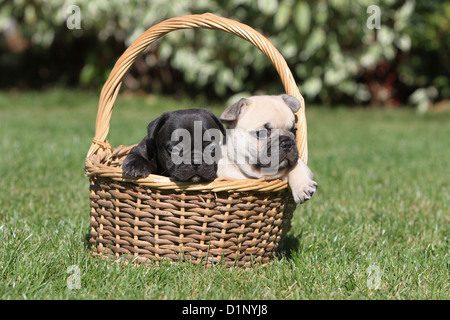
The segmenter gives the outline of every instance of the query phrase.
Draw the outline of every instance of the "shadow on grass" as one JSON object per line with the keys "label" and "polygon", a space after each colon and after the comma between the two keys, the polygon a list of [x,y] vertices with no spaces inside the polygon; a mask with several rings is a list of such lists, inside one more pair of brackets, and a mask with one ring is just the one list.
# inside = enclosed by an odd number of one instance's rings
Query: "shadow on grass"
{"label": "shadow on grass", "polygon": [[297,235],[287,234],[284,240],[283,247],[280,253],[280,256],[282,256],[289,260],[292,258],[292,253],[297,252],[300,248],[301,235]]}
{"label": "shadow on grass", "polygon": [[84,241],[84,246],[86,250],[90,251],[92,250],[92,246],[89,240],[90,240],[91,236],[90,226],[89,229],[85,232]]}

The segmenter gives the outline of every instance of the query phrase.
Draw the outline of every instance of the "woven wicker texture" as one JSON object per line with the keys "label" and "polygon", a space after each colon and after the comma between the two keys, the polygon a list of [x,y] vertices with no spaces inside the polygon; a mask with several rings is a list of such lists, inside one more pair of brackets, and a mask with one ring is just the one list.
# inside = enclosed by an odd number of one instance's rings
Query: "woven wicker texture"
{"label": "woven wicker texture", "polygon": [[219,178],[209,183],[198,184],[173,182],[168,177],[153,175],[138,179],[122,176],[122,163],[133,146],[120,146],[113,149],[107,141],[113,107],[124,75],[140,53],[152,43],[169,32],[182,29],[210,29],[228,32],[250,42],[268,57],[278,72],[287,93],[298,98],[302,106],[296,114],[297,126],[297,142],[300,158],[307,163],[307,143],[304,101],[284,59],[274,46],[261,34],[244,24],[208,13],[169,19],[153,26],[136,39],[117,61],[101,92],[93,141],[86,158],[85,169],[91,184],[91,240],[96,254],[121,256],[141,262],[157,261],[164,258],[174,261],[185,259],[208,264],[223,261],[229,266],[249,266],[256,262],[265,263],[271,260],[275,252],[280,249],[284,236],[289,229],[291,217],[295,207],[290,191],[285,181],[256,179],[243,180]]}
{"label": "woven wicker texture", "polygon": [[174,194],[170,191],[160,190],[149,193],[147,189],[132,183],[122,182],[111,183],[109,179],[100,178],[91,183],[91,225],[92,229],[90,242],[95,246],[95,254],[126,255],[128,259],[135,259],[139,262],[149,262],[165,258],[173,261],[189,259],[196,263],[208,264],[223,262],[227,267],[236,266],[249,266],[255,263],[268,263],[273,257],[273,253],[282,246],[281,242],[289,228],[295,203],[289,202],[290,193],[286,188],[284,192],[249,194],[221,192],[213,194],[186,193]]}

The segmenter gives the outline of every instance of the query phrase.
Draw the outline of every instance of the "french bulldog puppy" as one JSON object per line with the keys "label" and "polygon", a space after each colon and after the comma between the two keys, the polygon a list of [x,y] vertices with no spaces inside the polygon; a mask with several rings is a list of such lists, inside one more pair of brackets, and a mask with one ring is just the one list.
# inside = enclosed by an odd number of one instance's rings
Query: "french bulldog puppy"
{"label": "french bulldog puppy", "polygon": [[219,161],[217,173],[218,177],[227,177],[239,179],[262,178],[269,180],[278,179],[287,180],[296,203],[302,203],[312,197],[316,190],[317,184],[313,179],[313,173],[299,157],[296,141],[296,128],[294,112],[298,111],[300,107],[300,101],[292,96],[285,94],[277,96],[255,96],[241,99],[226,109],[219,118],[227,127],[227,133],[222,146],[222,157]]}
{"label": "french bulldog puppy", "polygon": [[223,125],[211,111],[204,109],[188,109],[169,112],[164,112],[161,116],[149,123],[147,130],[147,135],[139,144],[132,148],[123,163],[123,175],[134,177],[145,177],[151,174],[165,175],[176,181],[188,181],[195,182],[210,181],[216,179],[217,163],[221,155],[220,142],[225,132]]}

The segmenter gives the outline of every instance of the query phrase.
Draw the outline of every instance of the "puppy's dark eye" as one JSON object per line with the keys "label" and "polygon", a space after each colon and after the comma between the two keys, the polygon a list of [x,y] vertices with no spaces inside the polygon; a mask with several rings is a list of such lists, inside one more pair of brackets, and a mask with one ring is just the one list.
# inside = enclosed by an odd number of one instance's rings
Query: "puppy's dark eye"
{"label": "puppy's dark eye", "polygon": [[255,134],[258,139],[265,138],[269,137],[271,134],[271,129],[268,124],[266,124],[263,129],[262,129],[255,131]]}
{"label": "puppy's dark eye", "polygon": [[267,136],[270,136],[271,134],[271,128],[269,123],[268,123],[264,125],[264,129],[265,128],[267,132]]}
{"label": "puppy's dark eye", "polygon": [[255,134],[258,140],[259,139],[264,138],[268,136],[269,134],[270,136],[270,130],[264,129],[260,129],[262,130],[257,130],[255,133]]}
{"label": "puppy's dark eye", "polygon": [[173,150],[173,146],[171,145],[167,145],[165,148],[168,153],[171,153]]}
{"label": "puppy's dark eye", "polygon": [[295,126],[290,130],[293,134],[294,132],[294,136],[295,135],[297,131],[297,127]]}

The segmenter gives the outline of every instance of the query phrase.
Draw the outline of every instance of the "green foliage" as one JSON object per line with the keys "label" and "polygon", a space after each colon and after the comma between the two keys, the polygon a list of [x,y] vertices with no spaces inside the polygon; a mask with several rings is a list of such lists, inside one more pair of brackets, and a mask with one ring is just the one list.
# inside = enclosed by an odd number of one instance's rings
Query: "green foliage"
{"label": "green foliage", "polygon": [[[15,0],[2,3],[0,17],[0,30],[4,29],[9,18],[14,17],[20,21],[24,36],[32,40],[34,46],[41,47],[43,51],[59,38],[67,39],[91,36],[98,42],[107,45],[110,40],[128,45],[149,27],[167,18],[191,14],[210,12],[248,24],[268,37],[285,57],[303,94],[310,100],[325,102],[389,103],[394,99],[405,102],[407,97],[414,89],[431,86],[438,89],[439,98],[450,98],[449,67],[449,36],[450,4],[438,0],[417,3],[413,0],[402,1],[398,0],[360,1],[336,0],[324,1],[264,0],[162,1],[116,0],[33,1]],[[189,88],[199,92],[211,89],[216,96],[223,97],[239,92],[255,93],[260,90],[275,92],[282,90],[281,84],[268,60],[249,44],[234,36],[206,30],[172,32],[148,51],[151,58],[141,60],[148,66],[142,70],[169,68],[176,71]],[[81,84],[102,83],[120,52],[105,62],[104,52],[94,46],[80,73],[79,80]],[[66,27],[67,9],[72,4],[79,5],[81,13],[81,30],[70,30]],[[372,13],[368,13],[367,8],[374,4],[380,8],[380,29],[367,28],[366,22]],[[397,88],[402,85],[408,86],[405,93]],[[173,77],[166,86],[181,80]],[[143,82],[137,75],[138,83]]]}
{"label": "green foliage", "polygon": [[[412,40],[412,46],[410,63],[402,66],[404,81],[407,85],[411,85],[428,88],[429,92],[438,92],[441,97],[450,98],[450,60],[449,56],[450,48],[450,3],[446,1],[417,2],[416,10],[422,14],[414,14],[411,25],[414,26],[408,30]],[[433,97],[433,93],[427,95]]]}

